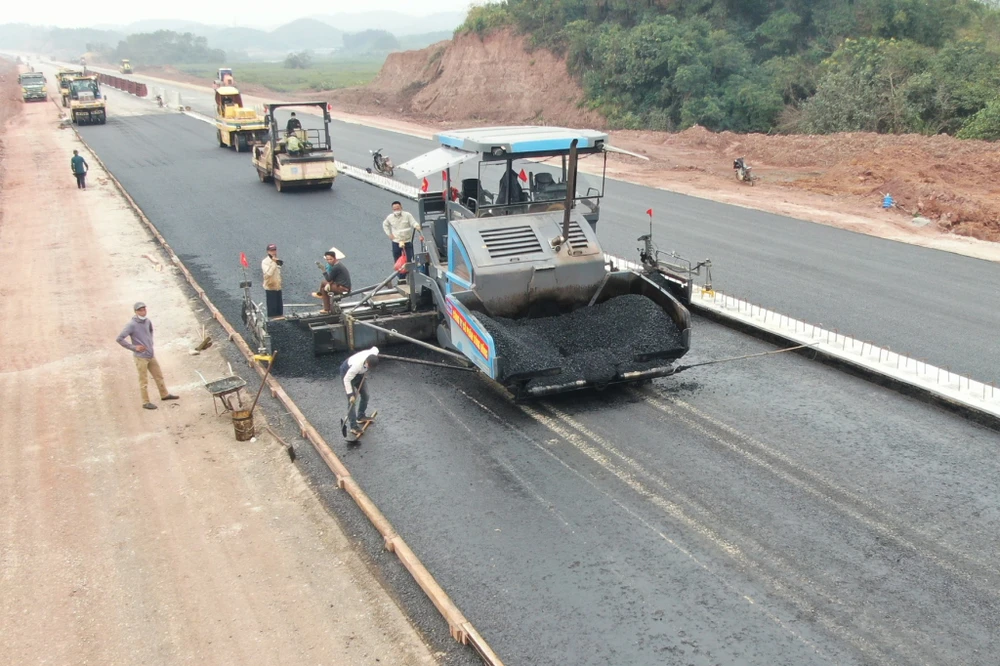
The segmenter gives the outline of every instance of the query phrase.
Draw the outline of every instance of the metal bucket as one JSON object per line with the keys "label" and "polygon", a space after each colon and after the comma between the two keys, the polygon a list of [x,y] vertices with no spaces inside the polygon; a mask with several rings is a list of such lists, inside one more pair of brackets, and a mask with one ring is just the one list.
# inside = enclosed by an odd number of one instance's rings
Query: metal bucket
{"label": "metal bucket", "polygon": [[236,441],[248,441],[254,437],[254,430],[255,432],[252,410],[234,410],[232,413],[232,418],[235,434]]}

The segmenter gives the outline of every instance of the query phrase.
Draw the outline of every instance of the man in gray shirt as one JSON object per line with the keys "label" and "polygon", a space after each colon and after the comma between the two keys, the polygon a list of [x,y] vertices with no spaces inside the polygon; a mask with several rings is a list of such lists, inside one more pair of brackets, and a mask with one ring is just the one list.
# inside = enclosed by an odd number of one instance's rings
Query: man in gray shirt
{"label": "man in gray shirt", "polygon": [[134,353],[134,360],[138,371],[141,396],[144,409],[154,410],[158,407],[150,402],[148,391],[148,376],[152,374],[162,400],[176,400],[180,398],[170,393],[166,387],[160,366],[154,356],[153,337],[153,325],[147,317],[146,305],[140,301],[134,304],[135,315],[120,333],[116,340],[119,344]]}

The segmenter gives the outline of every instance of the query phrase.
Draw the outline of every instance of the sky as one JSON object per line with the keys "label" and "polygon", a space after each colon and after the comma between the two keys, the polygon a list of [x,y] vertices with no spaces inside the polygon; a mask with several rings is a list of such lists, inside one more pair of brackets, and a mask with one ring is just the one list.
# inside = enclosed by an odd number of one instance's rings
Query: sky
{"label": "sky", "polygon": [[270,28],[302,17],[319,14],[354,13],[373,11],[396,11],[412,15],[428,15],[438,12],[467,10],[471,4],[479,4],[471,0],[365,0],[360,3],[356,0],[296,0],[291,3],[244,0],[236,4],[220,1],[207,3],[202,0],[171,0],[167,2],[147,2],[131,0],[103,0],[99,2],[81,2],[77,0],[58,0],[45,4],[43,12],[33,3],[15,0],[5,4],[0,23],[26,23],[38,25],[53,25],[66,28],[113,24],[125,25],[135,21],[153,19],[178,19],[210,24]]}

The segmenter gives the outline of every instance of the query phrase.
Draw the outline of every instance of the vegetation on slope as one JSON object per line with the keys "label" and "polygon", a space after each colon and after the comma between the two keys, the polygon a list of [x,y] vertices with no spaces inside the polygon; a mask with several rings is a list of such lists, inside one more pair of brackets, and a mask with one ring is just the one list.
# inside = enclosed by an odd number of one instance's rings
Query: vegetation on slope
{"label": "vegetation on slope", "polygon": [[1000,14],[995,2],[973,0],[510,0],[473,7],[459,31],[485,33],[508,26],[528,35],[531,44],[565,54],[570,71],[582,83],[588,103],[617,127],[675,130],[698,124],[717,131],[826,133],[848,131],[947,133],[966,138],[998,138],[1000,132]]}

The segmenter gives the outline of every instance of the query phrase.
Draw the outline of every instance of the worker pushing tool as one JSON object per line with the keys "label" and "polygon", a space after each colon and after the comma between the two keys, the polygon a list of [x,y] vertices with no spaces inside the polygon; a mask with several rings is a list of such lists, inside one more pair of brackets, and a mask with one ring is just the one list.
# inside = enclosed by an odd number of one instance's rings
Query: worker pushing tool
{"label": "worker pushing tool", "polygon": [[347,396],[349,405],[347,422],[350,437],[355,440],[361,436],[368,424],[375,419],[366,415],[368,400],[368,389],[366,385],[367,372],[378,364],[378,347],[373,347],[354,354],[344,361],[340,367],[340,373]]}

